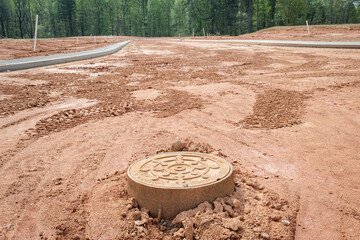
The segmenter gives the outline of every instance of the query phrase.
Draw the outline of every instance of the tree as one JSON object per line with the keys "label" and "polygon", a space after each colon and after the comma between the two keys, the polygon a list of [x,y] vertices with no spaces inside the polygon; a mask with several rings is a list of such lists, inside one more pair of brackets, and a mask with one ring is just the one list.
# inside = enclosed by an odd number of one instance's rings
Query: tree
{"label": "tree", "polygon": [[66,30],[66,36],[73,36],[74,34],[74,26],[75,6],[75,1],[73,0],[58,0],[59,2],[59,13],[61,18],[66,24],[67,25]]}
{"label": "tree", "polygon": [[34,15],[39,14],[39,37],[54,37],[84,35],[109,35],[162,36],[192,35],[203,35],[203,28],[207,33],[221,35],[229,34],[234,35],[248,33],[268,27],[279,25],[293,25],[304,24],[307,19],[313,24],[354,23],[360,23],[360,0],[0,0],[0,35],[17,38],[32,37],[34,26]]}
{"label": "tree", "polygon": [[6,0],[0,0],[0,19],[1,35],[5,37],[8,37],[9,26],[10,14],[10,5],[8,1]]}
{"label": "tree", "polygon": [[306,19],[305,18],[306,14],[308,11],[308,7],[305,0],[278,0],[277,3],[277,7],[279,11],[279,15],[282,20],[284,20],[285,25],[295,25],[302,24],[304,23]]}

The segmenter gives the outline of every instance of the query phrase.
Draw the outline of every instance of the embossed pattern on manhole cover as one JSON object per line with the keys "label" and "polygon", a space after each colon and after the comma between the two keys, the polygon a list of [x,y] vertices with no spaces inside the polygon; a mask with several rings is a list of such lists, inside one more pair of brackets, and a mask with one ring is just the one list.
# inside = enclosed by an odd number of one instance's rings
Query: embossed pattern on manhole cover
{"label": "embossed pattern on manhole cover", "polygon": [[131,165],[128,170],[128,175],[135,181],[145,185],[163,188],[176,188],[197,187],[213,183],[223,179],[231,172],[231,165],[226,160],[212,155],[195,152],[173,152],[169,153],[158,154],[136,162]]}

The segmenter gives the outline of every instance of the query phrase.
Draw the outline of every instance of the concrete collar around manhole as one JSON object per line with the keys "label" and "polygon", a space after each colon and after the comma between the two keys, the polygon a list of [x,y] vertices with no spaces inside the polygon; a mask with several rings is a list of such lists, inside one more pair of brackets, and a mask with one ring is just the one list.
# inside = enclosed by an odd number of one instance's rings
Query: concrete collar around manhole
{"label": "concrete collar around manhole", "polygon": [[170,152],[156,155],[135,162],[128,168],[127,189],[128,193],[138,201],[140,206],[149,209],[151,217],[159,217],[171,220],[180,212],[193,208],[205,201],[212,201],[219,197],[223,197],[230,194],[234,191],[234,182],[232,166],[229,162],[219,157],[213,155],[195,152]]}

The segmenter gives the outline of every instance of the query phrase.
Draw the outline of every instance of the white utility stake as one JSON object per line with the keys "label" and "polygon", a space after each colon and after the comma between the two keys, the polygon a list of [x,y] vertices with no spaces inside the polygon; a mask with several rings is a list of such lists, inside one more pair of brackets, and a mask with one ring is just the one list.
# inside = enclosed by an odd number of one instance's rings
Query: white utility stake
{"label": "white utility stake", "polygon": [[79,38],[77,36],[77,45],[79,42]]}
{"label": "white utility stake", "polygon": [[306,19],[307,31],[308,29],[308,35],[311,35],[308,22]]}
{"label": "white utility stake", "polygon": [[38,15],[36,15],[35,31],[34,42],[34,53],[36,50],[36,46],[37,38],[37,34],[38,20]]}
{"label": "white utility stake", "polygon": [[204,37],[206,37],[204,27],[203,30]]}

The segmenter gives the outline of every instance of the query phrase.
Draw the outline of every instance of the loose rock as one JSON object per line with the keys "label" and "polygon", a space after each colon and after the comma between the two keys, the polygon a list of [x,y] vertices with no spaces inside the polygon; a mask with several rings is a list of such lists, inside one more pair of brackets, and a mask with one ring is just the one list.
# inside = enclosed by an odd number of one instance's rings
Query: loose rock
{"label": "loose rock", "polygon": [[223,219],[222,223],[223,227],[224,227],[233,231],[239,231],[237,230],[242,229],[242,223],[239,217],[235,217],[237,218],[227,218]]}
{"label": "loose rock", "polygon": [[223,205],[222,205],[220,201],[216,200],[214,203],[214,212],[216,213],[220,213],[224,211]]}
{"label": "loose rock", "polygon": [[270,237],[268,233],[261,233],[261,237],[264,239],[269,239]]}
{"label": "loose rock", "polygon": [[173,151],[182,151],[186,146],[186,144],[180,141],[177,141],[173,143],[171,149]]}
{"label": "loose rock", "polygon": [[290,226],[290,221],[286,220],[282,220],[282,224],[283,223],[288,226],[289,224]]}
{"label": "loose rock", "polygon": [[184,238],[185,234],[184,228],[180,228],[177,232],[174,233],[174,237]]}
{"label": "loose rock", "polygon": [[188,218],[184,220],[183,223],[184,228],[185,236],[187,240],[193,240],[194,232],[194,226],[192,218]]}

